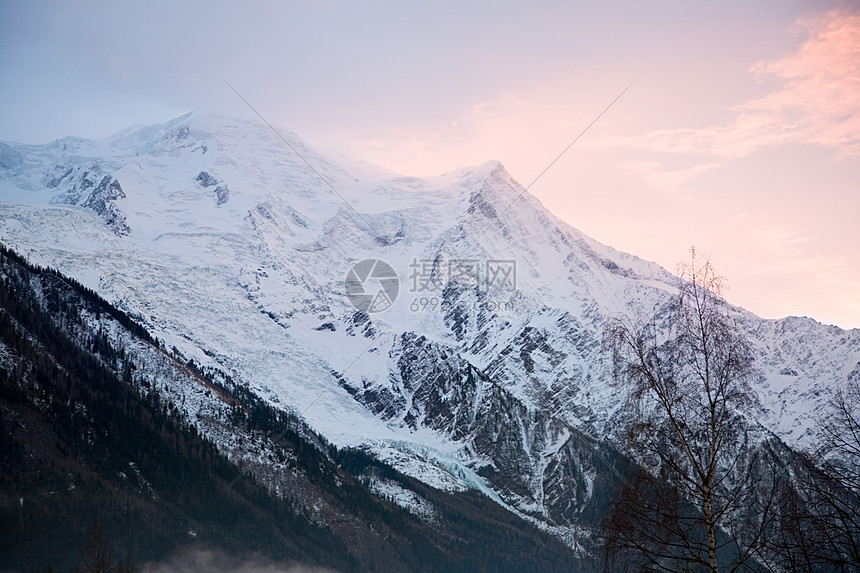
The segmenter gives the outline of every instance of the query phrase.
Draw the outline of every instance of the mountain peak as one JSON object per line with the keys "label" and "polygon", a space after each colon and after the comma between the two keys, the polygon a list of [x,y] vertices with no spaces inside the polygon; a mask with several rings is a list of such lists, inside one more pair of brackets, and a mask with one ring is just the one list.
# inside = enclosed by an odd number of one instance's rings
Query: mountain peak
{"label": "mountain peak", "polygon": [[[601,437],[616,427],[620,393],[600,341],[607,315],[649,316],[666,305],[676,280],[660,267],[600,244],[555,217],[496,160],[423,179],[355,170],[350,162],[315,150],[286,130],[275,134],[264,122],[193,112],[161,124],[122,132],[108,140],[66,151],[50,146],[0,148],[0,182],[0,217],[4,241],[75,278],[137,317],[159,337],[202,365],[228,371],[269,402],[304,413],[311,425],[337,444],[366,447],[428,483],[477,488],[533,515],[555,511],[541,501],[545,453],[553,457],[553,467],[570,467],[569,452],[523,436],[563,436],[569,427]],[[768,341],[761,345],[765,427],[793,440],[809,425],[793,426],[800,410],[813,411],[827,394],[805,394],[786,406],[786,386],[846,379],[860,358],[849,344],[825,344],[821,325],[809,324],[801,329],[767,330]],[[347,297],[344,279],[359,261],[382,258],[397,277],[399,292],[383,292],[390,307],[362,315]],[[785,367],[773,352],[788,347],[796,354],[832,357],[790,365],[798,376],[779,375]],[[750,316],[743,325],[752,338],[765,331],[762,320]],[[508,409],[502,419],[490,414],[503,406]],[[513,436],[503,449],[497,436]],[[559,473],[549,481],[563,483]]]}

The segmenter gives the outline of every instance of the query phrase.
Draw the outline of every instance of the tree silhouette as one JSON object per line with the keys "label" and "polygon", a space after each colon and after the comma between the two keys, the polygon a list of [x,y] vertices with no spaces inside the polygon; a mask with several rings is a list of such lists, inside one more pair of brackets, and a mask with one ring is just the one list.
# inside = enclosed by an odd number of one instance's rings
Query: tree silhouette
{"label": "tree silhouette", "polygon": [[714,572],[736,570],[748,563],[760,546],[770,524],[776,491],[776,471],[764,460],[743,419],[743,412],[753,399],[749,384],[754,374],[752,353],[744,337],[738,332],[722,294],[724,282],[707,259],[702,262],[692,248],[690,263],[679,265],[678,294],[665,311],[639,324],[625,318],[612,320],[606,331],[619,377],[630,386],[630,409],[636,413],[627,433],[631,448],[644,468],[625,483],[605,521],[611,553],[624,556],[644,568],[671,571],[702,569]]}

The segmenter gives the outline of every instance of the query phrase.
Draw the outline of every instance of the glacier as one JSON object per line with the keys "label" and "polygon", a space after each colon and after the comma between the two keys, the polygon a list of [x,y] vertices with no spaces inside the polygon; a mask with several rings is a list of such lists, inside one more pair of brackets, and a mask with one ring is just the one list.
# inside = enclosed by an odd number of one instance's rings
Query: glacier
{"label": "glacier", "polygon": [[[269,401],[300,416],[335,445],[366,448],[401,471],[443,490],[477,489],[517,513],[577,544],[578,516],[593,495],[600,464],[611,464],[607,448],[624,428],[625,387],[614,382],[611,359],[601,340],[608,318],[649,316],[665,311],[679,280],[660,266],[600,244],[553,215],[495,160],[434,177],[407,177],[349,159],[317,152],[290,131],[275,133],[263,122],[193,112],[158,125],[128,130],[100,141],[69,137],[42,146],[0,142],[0,240],[38,264],[54,267],[84,284],[136,319],[158,338],[202,366],[221,369]],[[811,446],[817,417],[836,384],[860,375],[860,329],[845,330],[798,316],[769,321],[733,306],[736,321],[756,353],[758,403],[750,421],[799,449]],[[381,312],[363,313],[350,303],[344,280],[354,264],[367,259],[383,260],[396,272],[400,290],[390,307]],[[421,503],[380,482],[373,486],[426,516],[431,514]],[[495,271],[511,273],[502,285],[489,280]]]}

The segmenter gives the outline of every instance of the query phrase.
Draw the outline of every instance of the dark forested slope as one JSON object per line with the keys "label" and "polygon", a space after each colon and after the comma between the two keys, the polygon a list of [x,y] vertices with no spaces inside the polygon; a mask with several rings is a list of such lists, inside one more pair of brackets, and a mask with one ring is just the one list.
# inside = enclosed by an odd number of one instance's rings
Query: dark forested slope
{"label": "dark forested slope", "polygon": [[[140,562],[163,559],[184,548],[215,548],[239,557],[256,556],[274,560],[319,565],[345,571],[561,571],[585,565],[568,547],[476,492],[453,494],[436,490],[400,474],[361,451],[338,451],[286,412],[273,409],[245,387],[220,373],[204,372],[175,353],[168,352],[137,323],[86,288],[52,270],[35,267],[4,247],[0,247],[0,569],[70,568],[79,561],[97,523],[115,556],[128,556]],[[206,435],[209,431],[184,413],[159,377],[166,371],[200,386],[206,396],[227,414],[226,431],[254,452],[264,445],[273,463],[256,462],[240,479],[242,469]],[[432,508],[432,516],[416,515],[370,492],[370,482],[384,482],[413,495]],[[142,377],[141,348],[169,365]]]}

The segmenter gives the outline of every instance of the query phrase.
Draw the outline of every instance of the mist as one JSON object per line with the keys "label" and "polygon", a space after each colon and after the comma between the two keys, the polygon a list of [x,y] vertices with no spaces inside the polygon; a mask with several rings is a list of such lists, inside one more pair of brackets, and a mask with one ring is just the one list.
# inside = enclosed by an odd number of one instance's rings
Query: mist
{"label": "mist", "polygon": [[165,561],[145,564],[142,570],[146,573],[197,573],[201,571],[219,573],[338,573],[334,570],[273,561],[263,557],[241,559],[217,550],[201,549],[185,550],[179,552]]}

